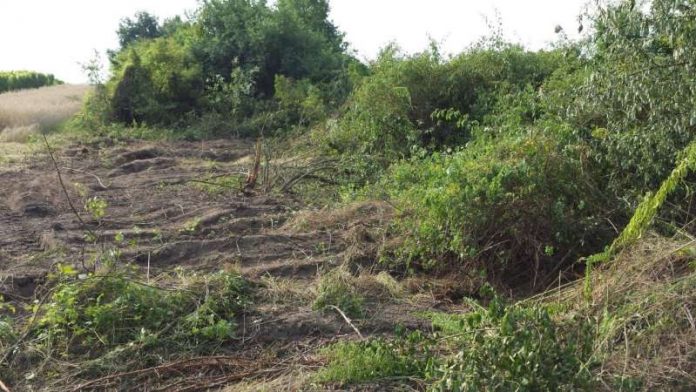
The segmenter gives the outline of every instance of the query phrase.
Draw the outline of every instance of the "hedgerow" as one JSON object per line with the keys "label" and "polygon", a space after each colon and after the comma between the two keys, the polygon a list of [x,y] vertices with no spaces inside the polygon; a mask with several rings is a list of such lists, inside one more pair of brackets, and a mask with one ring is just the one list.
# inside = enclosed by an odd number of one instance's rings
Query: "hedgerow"
{"label": "hedgerow", "polygon": [[0,72],[0,93],[17,90],[35,88],[63,84],[63,82],[55,78],[55,76],[51,74],[46,74],[28,71],[11,71],[7,72]]}

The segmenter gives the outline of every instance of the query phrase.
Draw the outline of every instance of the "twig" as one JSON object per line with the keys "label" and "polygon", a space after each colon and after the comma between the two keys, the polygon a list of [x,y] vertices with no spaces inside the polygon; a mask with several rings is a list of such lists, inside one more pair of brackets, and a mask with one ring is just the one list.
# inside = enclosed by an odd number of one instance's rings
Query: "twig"
{"label": "twig", "polygon": [[151,256],[151,252],[148,252],[147,267],[147,283],[150,284],[150,268]]}
{"label": "twig", "polygon": [[688,308],[687,304],[683,304],[684,310],[687,316],[687,318],[692,328],[696,333],[696,323],[694,319],[694,318]]}
{"label": "twig", "polygon": [[90,229],[88,227],[73,204],[63,180],[61,172],[52,150],[45,134],[41,133],[46,146],[49,155],[53,164],[59,180],[62,189],[66,197],[68,203],[74,215],[75,215],[82,226],[90,235],[96,238],[95,233]]}
{"label": "twig", "polygon": [[78,392],[90,387],[94,388],[99,385],[120,378],[137,376],[149,373],[154,373],[159,374],[160,371],[174,370],[181,367],[194,366],[203,366],[202,362],[211,361],[218,365],[220,361],[226,361],[235,362],[238,364],[244,360],[236,357],[222,356],[212,356],[210,357],[201,357],[182,360],[148,368],[112,374],[96,379],[84,383],[76,386],[71,390],[74,392]]}
{"label": "twig", "polygon": [[104,190],[108,190],[110,188],[110,184],[109,186],[105,185],[104,184],[100,178],[96,175],[92,173],[84,171],[85,170],[76,169],[68,167],[63,166],[62,169],[68,170],[88,175],[96,179],[99,184]]}
{"label": "twig", "polygon": [[263,139],[262,137],[257,140],[255,151],[254,165],[252,169],[247,176],[244,188],[246,190],[252,190],[255,188],[257,181],[260,168],[261,158],[262,153],[261,144]]}
{"label": "twig", "polygon": [[330,168],[329,164],[337,162],[332,159],[327,159],[313,164],[309,166],[307,170],[293,177],[285,182],[281,188],[281,192],[285,192],[287,191],[298,182],[307,176],[314,175],[314,173]]}
{"label": "twig", "polygon": [[351,319],[347,317],[347,316],[341,309],[336,306],[332,305],[329,305],[329,307],[337,311],[343,318],[346,322],[357,334],[360,338],[360,339],[364,340],[365,338],[364,337],[356,326],[352,323]]}
{"label": "twig", "polygon": [[0,390],[4,392],[10,392],[10,390],[0,379]]}

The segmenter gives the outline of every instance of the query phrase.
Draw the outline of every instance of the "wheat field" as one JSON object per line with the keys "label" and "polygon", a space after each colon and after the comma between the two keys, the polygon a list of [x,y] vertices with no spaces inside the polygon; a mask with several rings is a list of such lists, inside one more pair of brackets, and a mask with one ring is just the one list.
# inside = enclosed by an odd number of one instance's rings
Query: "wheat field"
{"label": "wheat field", "polygon": [[85,95],[91,88],[86,85],[60,85],[12,92],[0,94],[0,142],[11,142],[20,143],[24,142],[32,135],[41,130],[47,131],[53,129],[79,111]]}

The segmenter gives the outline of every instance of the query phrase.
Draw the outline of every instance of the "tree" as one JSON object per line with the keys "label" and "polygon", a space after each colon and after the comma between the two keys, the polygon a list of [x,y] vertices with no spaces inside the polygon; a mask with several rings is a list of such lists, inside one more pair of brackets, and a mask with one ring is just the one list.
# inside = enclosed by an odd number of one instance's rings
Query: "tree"
{"label": "tree", "polygon": [[696,135],[696,92],[693,81],[693,70],[696,65],[696,3],[692,0],[653,0],[648,8],[637,6],[635,1],[625,0],[618,4],[599,9],[594,22],[596,32],[586,46],[585,52],[593,56],[591,74],[574,103],[572,119],[592,146],[595,159],[605,167],[607,177],[617,193],[622,194],[630,190],[641,195],[646,189],[654,189],[669,173],[677,156]]}
{"label": "tree", "polygon": [[117,33],[121,49],[123,49],[135,42],[142,39],[152,39],[162,36],[161,28],[159,24],[158,18],[144,11],[140,11],[135,14],[134,18],[125,18],[121,20]]}

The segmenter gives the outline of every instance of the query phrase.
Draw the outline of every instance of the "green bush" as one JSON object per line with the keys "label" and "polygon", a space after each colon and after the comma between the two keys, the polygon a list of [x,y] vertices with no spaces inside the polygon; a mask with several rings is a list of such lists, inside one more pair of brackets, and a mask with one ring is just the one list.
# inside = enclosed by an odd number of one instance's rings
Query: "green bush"
{"label": "green bush", "polygon": [[531,131],[478,139],[465,148],[449,154],[437,153],[422,159],[417,158],[393,166],[378,187],[385,190],[403,212],[396,223],[397,229],[408,237],[399,253],[408,260],[437,264],[429,261],[451,258],[462,261],[484,261],[484,270],[511,283],[536,286],[538,278],[561,267],[559,263],[572,261],[575,257],[601,248],[610,234],[599,213],[600,200],[591,177],[583,168],[581,152],[562,143],[563,128],[552,131]]}
{"label": "green bush", "polygon": [[341,342],[322,349],[321,353],[329,362],[317,375],[318,381],[347,384],[371,381],[381,383],[394,379],[420,380],[432,391],[561,391],[592,390],[595,382],[591,371],[594,339],[593,326],[585,320],[571,319],[556,320],[544,307],[507,306],[495,297],[487,308],[479,308],[463,316],[437,313],[429,315],[437,332],[427,337],[418,331],[404,335],[399,334],[391,340],[379,338],[361,342]]}
{"label": "green bush", "polygon": [[220,136],[227,134],[258,134],[263,129],[269,133],[299,125],[304,126],[324,118],[327,106],[334,108],[341,104],[352,88],[350,73],[360,63],[347,54],[342,34],[328,21],[328,2],[324,0],[284,0],[271,7],[261,0],[209,0],[202,3],[190,23],[173,18],[160,27],[153,16],[143,13],[136,15],[136,20],[124,19],[119,30],[122,46],[120,50],[110,54],[113,70],[112,76],[107,83],[110,105],[107,121],[174,127],[186,133],[200,125],[204,130],[190,132],[201,137]]}
{"label": "green bush", "polygon": [[182,30],[181,34],[171,37],[140,41],[131,45],[128,49],[117,56],[114,77],[107,85],[110,95],[112,119],[128,124],[135,123],[158,124],[175,124],[182,121],[187,115],[200,109],[204,85],[204,81],[200,65],[196,62],[190,49],[185,42],[186,36]]}
{"label": "green bush", "polygon": [[[350,97],[343,113],[335,126],[329,127],[326,143],[338,153],[356,157],[363,162],[355,167],[358,174],[370,177],[387,167],[395,160],[410,156],[415,149],[434,151],[462,145],[471,140],[473,128],[491,121],[495,114],[506,110],[510,95],[533,94],[564,60],[559,52],[529,52],[511,44],[498,47],[474,47],[451,59],[443,59],[439,54],[436,46],[425,52],[411,56],[404,56],[396,47],[386,47],[371,68],[372,74],[363,79]],[[528,116],[530,122],[540,115],[533,113]]]}
{"label": "green bush", "polygon": [[486,308],[462,317],[458,334],[454,335],[455,346],[459,347],[457,354],[436,370],[432,391],[562,391],[593,390],[592,375],[588,366],[592,352],[593,333],[590,324],[582,320],[554,321],[545,309],[537,307],[526,308],[518,306],[505,307],[497,298]]}
{"label": "green bush", "polygon": [[671,170],[676,157],[692,140],[696,129],[695,92],[693,87],[693,69],[696,64],[696,25],[694,21],[694,3],[689,1],[657,0],[643,6],[632,0],[624,0],[599,7],[593,14],[593,25],[596,31],[581,49],[592,54],[583,73],[587,77],[572,90],[574,99],[565,106],[567,118],[592,147],[590,157],[603,166],[611,190],[620,197],[626,196],[641,197],[647,190],[655,189]]}

